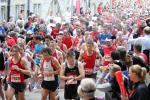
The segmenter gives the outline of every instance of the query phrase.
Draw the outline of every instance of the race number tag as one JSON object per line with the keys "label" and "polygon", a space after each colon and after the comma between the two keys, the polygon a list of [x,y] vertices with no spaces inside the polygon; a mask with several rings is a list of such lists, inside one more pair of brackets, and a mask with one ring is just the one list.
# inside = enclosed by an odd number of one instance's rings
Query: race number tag
{"label": "race number tag", "polygon": [[[43,64],[44,69],[44,73],[47,73],[55,71],[54,70],[50,63],[51,62],[44,62],[44,66]],[[55,79],[54,74],[50,76],[44,75],[44,80],[47,81],[54,81]]]}
{"label": "race number tag", "polygon": [[[49,76],[45,75],[44,76],[44,80],[47,81],[54,81],[55,80],[54,75]],[[46,71],[45,72],[46,74]],[[48,70],[48,72],[49,72],[49,71]]]}
{"label": "race number tag", "polygon": [[107,61],[111,61],[111,56],[108,56],[108,55],[104,57],[104,60]]}
{"label": "race number tag", "polygon": [[65,83],[68,84],[77,84],[77,81],[73,79],[69,80]]}
{"label": "race number tag", "polygon": [[21,82],[21,79],[20,74],[15,74],[11,75],[11,82]]}

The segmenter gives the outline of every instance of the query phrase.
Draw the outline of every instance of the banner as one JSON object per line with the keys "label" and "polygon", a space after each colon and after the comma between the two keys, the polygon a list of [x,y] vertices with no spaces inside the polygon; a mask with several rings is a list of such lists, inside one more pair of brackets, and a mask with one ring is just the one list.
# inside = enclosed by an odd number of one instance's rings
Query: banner
{"label": "banner", "polygon": [[80,13],[80,0],[76,0],[76,13],[79,17]]}
{"label": "banner", "polygon": [[101,5],[99,3],[97,10],[98,13],[100,14],[102,10]]}

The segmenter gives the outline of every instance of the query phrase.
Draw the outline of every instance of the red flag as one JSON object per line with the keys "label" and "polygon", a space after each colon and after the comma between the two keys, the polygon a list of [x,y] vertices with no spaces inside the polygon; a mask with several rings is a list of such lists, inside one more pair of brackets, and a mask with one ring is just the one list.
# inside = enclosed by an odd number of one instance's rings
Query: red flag
{"label": "red flag", "polygon": [[80,13],[80,0],[76,0],[76,13],[79,17]]}
{"label": "red flag", "polygon": [[139,27],[140,29],[141,21],[139,18],[137,21],[138,29]]}
{"label": "red flag", "polygon": [[141,0],[137,0],[136,2],[139,6],[141,4]]}
{"label": "red flag", "polygon": [[128,94],[125,87],[123,78],[123,74],[122,71],[117,71],[115,74],[116,78],[120,88],[121,94],[121,95],[126,96],[128,96]]}
{"label": "red flag", "polygon": [[102,8],[101,10],[101,5],[99,3],[97,10],[97,11],[100,15]]}
{"label": "red flag", "polygon": [[112,6],[113,8],[115,4],[115,0],[112,0]]}

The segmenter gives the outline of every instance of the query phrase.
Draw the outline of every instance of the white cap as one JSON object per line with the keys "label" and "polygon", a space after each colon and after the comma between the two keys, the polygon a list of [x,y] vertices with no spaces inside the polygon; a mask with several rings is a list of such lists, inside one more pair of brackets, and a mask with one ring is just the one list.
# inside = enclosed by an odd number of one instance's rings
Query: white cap
{"label": "white cap", "polygon": [[106,38],[105,42],[106,41],[109,42],[113,40],[111,39]]}
{"label": "white cap", "polygon": [[28,30],[26,34],[30,34],[29,35],[34,33],[30,30]]}

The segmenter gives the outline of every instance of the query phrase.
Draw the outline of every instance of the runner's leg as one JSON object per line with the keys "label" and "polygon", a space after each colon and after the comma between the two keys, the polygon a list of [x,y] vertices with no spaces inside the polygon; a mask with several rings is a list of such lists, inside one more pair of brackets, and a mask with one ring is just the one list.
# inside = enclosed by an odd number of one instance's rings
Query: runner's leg
{"label": "runner's leg", "polygon": [[53,92],[51,91],[50,90],[49,95],[51,100],[56,100],[56,91]]}
{"label": "runner's leg", "polygon": [[[49,90],[43,89],[42,87],[41,94],[42,99],[40,100],[46,100],[49,93]],[[53,99],[52,98],[52,100],[53,100]]]}
{"label": "runner's leg", "polygon": [[13,98],[13,94],[14,96],[15,90],[9,85],[8,84],[7,94],[6,92],[7,100],[12,100]]}

